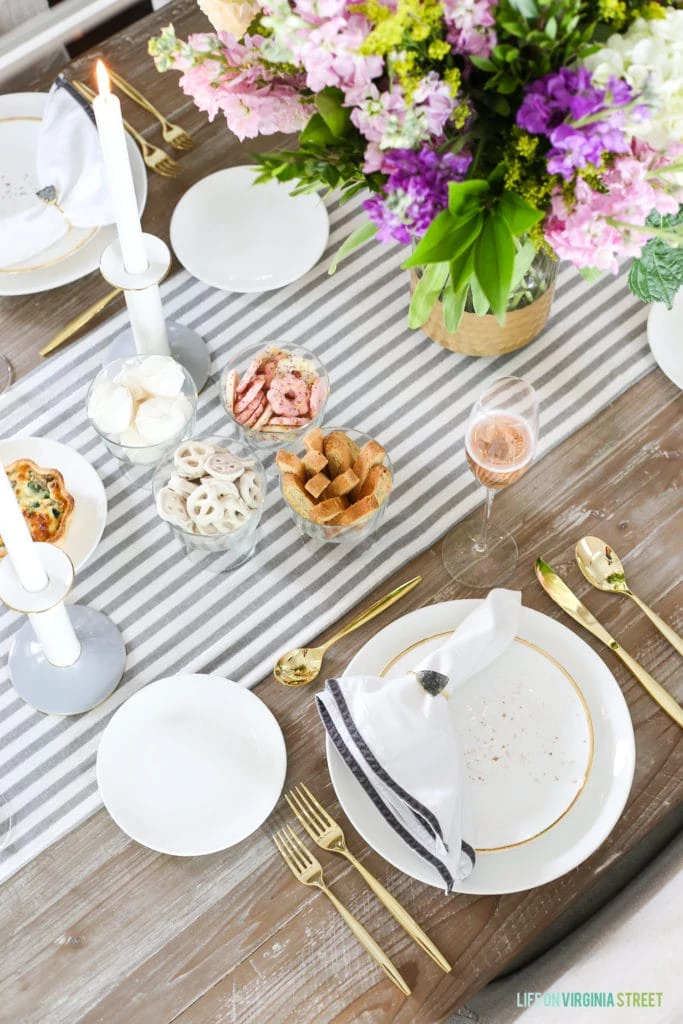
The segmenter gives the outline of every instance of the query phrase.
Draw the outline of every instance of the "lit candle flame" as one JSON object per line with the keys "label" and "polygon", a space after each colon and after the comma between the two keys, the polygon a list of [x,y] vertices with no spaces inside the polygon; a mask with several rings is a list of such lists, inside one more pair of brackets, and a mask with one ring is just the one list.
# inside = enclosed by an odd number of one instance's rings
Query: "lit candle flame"
{"label": "lit candle flame", "polygon": [[110,81],[106,66],[102,60],[98,60],[96,64],[96,75],[99,95],[107,94],[111,92]]}

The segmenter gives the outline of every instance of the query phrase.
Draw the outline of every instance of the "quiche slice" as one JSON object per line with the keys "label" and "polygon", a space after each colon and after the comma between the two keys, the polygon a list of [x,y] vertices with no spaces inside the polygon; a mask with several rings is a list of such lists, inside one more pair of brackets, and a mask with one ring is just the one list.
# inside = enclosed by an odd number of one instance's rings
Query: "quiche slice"
{"label": "quiche slice", "polygon": [[[19,459],[6,466],[5,469],[24,517],[29,527],[33,540],[37,542],[57,542],[65,535],[75,504],[73,497],[66,489],[62,475],[58,470],[40,467],[28,459]],[[8,553],[0,537],[0,559]]]}

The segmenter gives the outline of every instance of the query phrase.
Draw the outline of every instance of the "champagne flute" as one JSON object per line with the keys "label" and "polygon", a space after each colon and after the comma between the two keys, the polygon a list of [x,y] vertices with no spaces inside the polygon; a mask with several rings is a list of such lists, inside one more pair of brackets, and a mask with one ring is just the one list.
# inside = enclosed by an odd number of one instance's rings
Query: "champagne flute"
{"label": "champagne flute", "polygon": [[467,422],[465,444],[467,461],[471,471],[487,492],[482,522],[479,528],[469,522],[461,523],[445,537],[442,552],[444,566],[455,579],[471,587],[486,589],[504,582],[513,572],[517,564],[518,552],[516,542],[510,534],[493,525],[491,519],[493,502],[496,492],[512,484],[524,474],[533,461],[538,439],[538,397],[532,386],[519,377],[503,377],[494,381],[474,404]]}

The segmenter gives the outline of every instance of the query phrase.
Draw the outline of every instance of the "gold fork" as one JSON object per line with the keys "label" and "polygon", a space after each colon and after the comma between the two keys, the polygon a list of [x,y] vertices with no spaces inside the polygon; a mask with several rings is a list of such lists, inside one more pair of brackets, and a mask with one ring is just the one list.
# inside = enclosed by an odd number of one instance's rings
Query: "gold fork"
{"label": "gold fork", "polygon": [[183,128],[179,125],[169,121],[137,88],[109,68],[109,75],[112,81],[131,99],[157,119],[161,123],[163,139],[174,148],[187,151],[193,149],[197,144],[196,140]]}
{"label": "gold fork", "polygon": [[293,830],[288,825],[273,835],[273,840],[279,852],[298,881],[308,886],[317,888],[325,893],[358,940],[398,988],[406,995],[410,995],[410,990],[402,976],[392,962],[364,927],[338,899],[325,883],[321,864],[308,850]]}
{"label": "gold fork", "polygon": [[[141,148],[143,159],[146,165],[157,174],[167,177],[174,177],[182,171],[181,165],[158,147],[150,143],[125,120],[123,120],[124,127]],[[91,102],[94,100],[96,94],[85,84],[77,80],[72,80],[71,84],[85,98]]]}
{"label": "gold fork", "polygon": [[344,835],[341,828],[334,820],[307,787],[302,783],[286,794],[286,799],[290,807],[308,834],[320,848],[336,853],[346,858],[358,871],[376,895],[397,921],[422,949],[446,972],[451,972],[451,966],[431,940],[411,916],[392,895],[364,866],[347,848]]}

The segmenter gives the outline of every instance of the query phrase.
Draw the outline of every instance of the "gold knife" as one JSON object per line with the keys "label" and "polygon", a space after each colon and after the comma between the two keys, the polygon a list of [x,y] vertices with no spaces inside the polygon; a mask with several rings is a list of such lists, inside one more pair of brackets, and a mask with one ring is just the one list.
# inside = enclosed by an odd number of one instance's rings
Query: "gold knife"
{"label": "gold knife", "polygon": [[123,292],[119,287],[111,291],[75,317],[40,350],[40,355],[44,357],[60,346],[98,314],[114,299]]}
{"label": "gold knife", "polygon": [[538,557],[535,564],[536,575],[543,589],[558,606],[614,652],[629,669],[660,707],[683,729],[683,709],[669,693],[636,661],[632,658],[579,600],[551,567]]}

